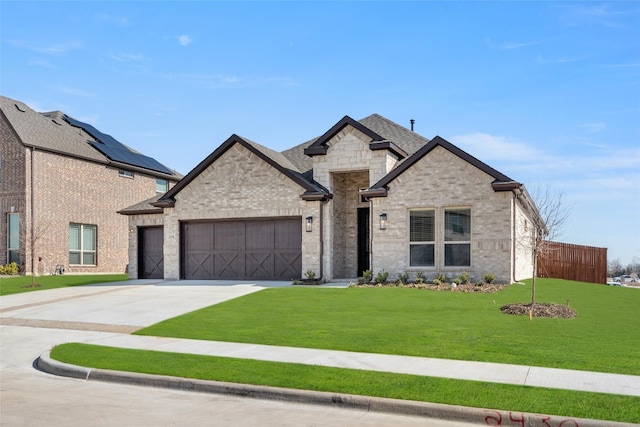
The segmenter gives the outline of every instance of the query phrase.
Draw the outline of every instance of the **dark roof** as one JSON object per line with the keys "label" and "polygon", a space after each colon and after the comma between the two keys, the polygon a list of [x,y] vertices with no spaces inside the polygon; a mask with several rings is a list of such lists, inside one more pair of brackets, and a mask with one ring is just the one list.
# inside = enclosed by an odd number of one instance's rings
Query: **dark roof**
{"label": "dark roof", "polygon": [[293,163],[282,154],[240,136],[234,134],[199,164],[171,189],[160,198],[154,205],[160,207],[171,207],[175,202],[175,195],[178,193],[206,169],[235,144],[240,144],[298,184],[306,191],[302,194],[302,199],[309,200],[325,199],[331,197],[327,189],[310,179],[308,175],[303,174]]}
{"label": "dark roof", "polygon": [[[379,142],[389,144],[388,146],[380,145],[376,147],[380,148],[386,148],[394,150],[402,150],[398,153],[400,158],[409,156],[429,142],[428,139],[378,114],[373,114],[356,122],[355,127],[372,138],[372,142]],[[305,150],[313,145],[323,137],[329,136],[329,139],[342,129],[346,124],[353,124],[348,116],[346,116],[321,137],[317,137],[282,152],[299,170],[304,171],[312,169],[313,161],[309,155],[305,154]],[[336,126],[340,129],[335,131]]]}
{"label": "dark roof", "polygon": [[445,149],[494,178],[492,185],[495,191],[509,191],[522,185],[496,170],[469,154],[439,136],[437,136],[417,151],[370,188],[364,194],[370,197],[382,196],[386,194],[387,185],[407,170],[434,149],[439,146]]}
{"label": "dark roof", "polygon": [[[177,180],[181,178],[180,174],[167,168],[156,161],[133,150],[119,143],[122,147],[122,152],[133,157],[148,159],[149,163],[144,165],[131,163],[122,158],[112,158],[96,148],[100,143],[98,134],[108,137],[89,125],[79,126],[72,125],[70,122],[80,123],[60,111],[38,113],[23,103],[0,95],[0,107],[2,114],[13,129],[24,146],[31,147],[45,151],[112,166],[120,169],[124,169],[172,180]],[[151,162],[155,162],[155,169],[148,167]],[[95,130],[96,135],[91,135],[90,130]]]}
{"label": "dark roof", "polygon": [[152,214],[160,214],[163,212],[162,208],[153,206],[153,205],[161,196],[161,194],[157,194],[157,195],[153,197],[121,210],[116,212],[125,215]]}

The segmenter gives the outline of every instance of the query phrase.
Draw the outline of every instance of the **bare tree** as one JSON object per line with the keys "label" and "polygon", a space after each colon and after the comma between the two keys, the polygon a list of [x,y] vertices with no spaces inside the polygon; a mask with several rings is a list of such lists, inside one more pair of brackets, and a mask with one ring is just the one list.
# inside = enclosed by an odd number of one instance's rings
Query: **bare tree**
{"label": "bare tree", "polygon": [[31,269],[32,271],[31,278],[32,276],[31,283],[33,285],[35,284],[36,268],[36,246],[38,242],[46,233],[49,228],[50,222],[45,224],[39,224],[32,229],[30,247],[31,251]]}
{"label": "bare tree", "polygon": [[560,236],[568,218],[569,218],[570,210],[566,204],[564,192],[560,191],[553,191],[548,185],[545,189],[535,188],[532,196],[527,198],[534,203],[523,203],[522,206],[528,214],[527,220],[531,222],[531,227],[528,227],[528,231],[526,237],[518,242],[518,243],[531,252],[533,264],[532,281],[531,307],[536,304],[536,282],[538,262],[541,255],[545,254],[551,250],[549,242],[556,240]]}

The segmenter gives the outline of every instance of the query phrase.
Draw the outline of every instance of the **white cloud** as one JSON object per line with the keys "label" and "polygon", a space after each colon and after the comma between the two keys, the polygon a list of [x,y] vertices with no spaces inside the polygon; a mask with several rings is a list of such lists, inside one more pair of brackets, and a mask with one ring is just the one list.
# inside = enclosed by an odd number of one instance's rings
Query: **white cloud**
{"label": "white cloud", "polygon": [[182,46],[186,46],[192,43],[193,41],[193,39],[188,35],[180,35],[178,38],[179,42]]}
{"label": "white cloud", "polygon": [[97,15],[97,20],[99,21],[116,24],[116,25],[121,26],[128,26],[130,23],[127,17],[110,15],[108,14]]}
{"label": "white cloud", "polygon": [[594,123],[586,123],[581,125],[582,128],[584,128],[590,132],[595,133],[599,132],[606,128],[606,123],[600,122],[596,122]]}
{"label": "white cloud", "polygon": [[35,59],[37,60],[33,60],[29,61],[29,65],[40,67],[42,68],[53,69],[57,68],[56,66],[52,64],[48,61],[41,59]]}
{"label": "white cloud", "polygon": [[139,54],[110,54],[109,57],[110,58],[119,62],[125,63],[126,62],[133,62],[140,61],[144,59],[143,55]]}
{"label": "white cloud", "polygon": [[65,94],[70,95],[84,97],[92,97],[96,96],[96,94],[91,92],[88,92],[84,90],[64,85],[58,85],[53,87],[54,90]]}
{"label": "white cloud", "polygon": [[478,158],[482,160],[490,161],[495,160],[499,161],[522,162],[529,162],[531,159],[543,157],[543,153],[528,144],[502,136],[496,136],[479,132],[451,137],[451,142]]}
{"label": "white cloud", "polygon": [[15,47],[29,50],[34,52],[53,55],[60,55],[72,50],[76,50],[82,46],[79,42],[72,41],[47,45],[35,45],[27,43],[21,40],[8,40],[9,44]]}

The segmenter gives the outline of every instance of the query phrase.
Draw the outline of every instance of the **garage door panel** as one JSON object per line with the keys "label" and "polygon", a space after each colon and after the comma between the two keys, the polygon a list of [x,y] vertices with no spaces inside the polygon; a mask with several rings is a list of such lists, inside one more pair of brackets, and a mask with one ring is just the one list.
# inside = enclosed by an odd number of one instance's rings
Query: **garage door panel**
{"label": "garage door panel", "polygon": [[300,251],[302,238],[301,229],[302,225],[301,221],[290,220],[292,221],[285,221],[274,223],[274,235],[277,236],[274,241],[274,248],[278,249],[291,250],[296,252]]}
{"label": "garage door panel", "polygon": [[283,218],[264,220],[240,220],[187,223],[183,224],[183,237],[182,241],[183,279],[273,279],[288,280],[301,277],[301,257],[302,223],[300,218]]}
{"label": "garage door panel", "polygon": [[214,273],[214,257],[211,253],[201,252],[198,253],[194,252],[190,252],[186,258],[185,265],[186,270],[190,272],[190,279],[201,280],[210,278]]}
{"label": "garage door panel", "polygon": [[274,259],[274,277],[282,279],[291,280],[300,277],[302,268],[301,263],[302,258],[300,253],[288,252],[278,252]]}
{"label": "garage door panel", "polygon": [[223,222],[208,224],[209,226],[213,225],[214,234],[213,248],[228,251],[233,251],[242,250],[244,246],[245,232],[245,228],[243,222],[237,221],[225,221]]}
{"label": "garage door panel", "polygon": [[211,277],[227,279],[237,278],[243,275],[244,267],[244,262],[238,251],[215,251],[215,272]]}
{"label": "garage door panel", "polygon": [[255,221],[246,223],[245,250],[257,250],[264,249],[270,251],[272,250],[274,246],[275,233],[274,223],[270,221]]}

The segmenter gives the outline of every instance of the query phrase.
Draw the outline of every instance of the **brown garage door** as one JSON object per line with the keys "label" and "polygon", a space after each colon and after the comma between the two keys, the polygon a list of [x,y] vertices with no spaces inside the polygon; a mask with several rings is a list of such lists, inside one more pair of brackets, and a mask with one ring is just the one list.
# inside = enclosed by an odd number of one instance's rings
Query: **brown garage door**
{"label": "brown garage door", "polygon": [[232,279],[289,280],[301,278],[301,252],[302,226],[301,217],[261,220],[230,220],[206,222],[186,222],[181,224],[181,245],[182,275],[183,279],[201,280],[208,279]]}
{"label": "brown garage door", "polygon": [[164,278],[163,263],[163,227],[144,227],[139,229],[138,240],[139,255],[138,266],[138,278],[143,279],[160,279]]}

